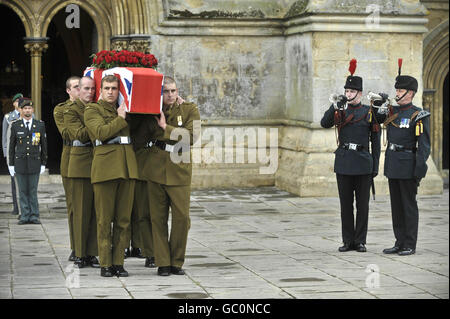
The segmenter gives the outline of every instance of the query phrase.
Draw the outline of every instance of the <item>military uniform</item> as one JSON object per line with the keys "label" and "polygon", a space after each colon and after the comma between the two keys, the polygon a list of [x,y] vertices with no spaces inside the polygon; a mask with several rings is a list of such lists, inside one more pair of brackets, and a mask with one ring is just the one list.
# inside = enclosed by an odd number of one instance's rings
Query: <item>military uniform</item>
{"label": "military uniform", "polygon": [[[100,267],[122,266],[124,262],[124,251],[127,245],[127,229],[129,225],[133,202],[135,181],[138,177],[138,173],[135,153],[130,142],[130,131],[127,121],[118,116],[116,107],[102,99],[97,103],[90,103],[86,105],[84,119],[91,140],[94,146],[91,174],[91,181],[93,185],[95,206],[97,217],[97,230]],[[111,236],[111,223],[113,223],[113,228]]]}
{"label": "military uniform", "polygon": [[[321,121],[321,127],[328,128],[337,125],[339,145],[335,153],[334,171],[336,174],[341,210],[342,235],[344,246],[339,248],[340,252],[355,249],[361,252],[366,251],[365,247],[367,234],[370,192],[370,188],[373,182],[373,178],[378,173],[380,150],[379,126],[374,118],[372,110],[369,106],[359,103],[355,105],[349,104],[346,109],[337,110],[333,105],[326,111]],[[362,91],[362,78],[354,76],[348,76],[345,88]],[[354,198],[356,198],[356,226],[354,219],[353,206]]]}
{"label": "military uniform", "polygon": [[11,134],[9,150],[9,165],[14,167],[18,184],[21,213],[20,222],[25,223],[39,223],[39,208],[37,195],[37,191],[41,166],[46,165],[47,157],[47,141],[44,121],[32,119],[29,130],[25,125],[23,120],[17,120],[11,124]]}
{"label": "military uniform", "polygon": [[[93,148],[84,121],[85,104],[77,98],[74,102],[67,104],[64,114],[64,125],[67,129],[70,141],[70,152],[67,177],[71,179],[72,191],[69,195],[71,199],[73,211],[73,232],[75,253],[76,257],[82,258],[86,261],[88,256],[94,256],[98,255],[97,240],[97,227],[94,204],[94,195],[90,177],[93,154]],[[83,261],[78,260],[79,266],[83,266]]]}
{"label": "military uniform", "polygon": [[430,146],[429,119],[430,113],[410,104],[393,107],[387,117],[384,123],[387,128],[387,139],[388,143],[385,155],[384,174],[388,179],[392,214],[393,228],[396,240],[395,245],[398,249],[393,249],[399,252],[406,249],[414,254],[416,248],[418,229],[418,222],[419,214],[416,197],[419,183],[421,179],[425,177],[427,170],[427,166],[426,162],[430,153]]}
{"label": "military uniform", "polygon": [[[2,144],[3,154],[6,160],[8,166],[9,166],[8,153],[9,140],[10,132],[10,124],[20,118],[20,115],[18,111],[14,110],[4,116],[2,126]],[[13,214],[18,214],[19,210],[17,200],[16,185],[14,176],[11,176],[11,189],[13,201]]]}
{"label": "military uniform", "polygon": [[73,217],[72,198],[70,195],[73,189],[71,180],[68,176],[68,170],[70,151],[70,138],[67,129],[64,124],[64,110],[73,102],[69,99],[64,102],[60,103],[56,105],[53,112],[55,123],[62,138],[63,142],[63,146],[61,155],[60,168],[60,172],[65,193],[68,216],[69,233],[70,245],[72,251],[75,251],[74,243],[73,224]]}
{"label": "military uniform", "polygon": [[[153,235],[153,240],[156,265],[160,267],[176,267],[181,268],[184,263],[188,232],[190,225],[189,209],[190,205],[190,188],[192,172],[192,163],[174,163],[170,157],[173,152],[172,146],[180,139],[171,139],[170,135],[176,127],[189,134],[191,146],[194,142],[193,121],[201,119],[196,104],[186,102],[180,105],[175,103],[170,109],[164,111],[167,125],[165,130],[159,127],[154,118],[146,122],[151,135],[144,155],[146,159],[143,172],[144,177],[148,182],[148,192]],[[168,222],[169,207],[171,208],[172,218],[172,224],[169,240],[167,220]]]}
{"label": "military uniform", "polygon": [[139,173],[139,177],[136,181],[134,202],[133,209],[133,213],[134,217],[137,221],[137,223],[131,225],[131,236],[136,238],[132,239],[132,246],[142,248],[142,255],[146,257],[146,267],[154,266],[154,257],[152,228],[150,216],[150,212],[148,196],[147,181],[143,176],[147,153],[145,148],[151,136],[147,126],[148,122],[154,122],[153,115],[141,114],[130,114],[131,122],[131,135],[134,149],[135,149]]}

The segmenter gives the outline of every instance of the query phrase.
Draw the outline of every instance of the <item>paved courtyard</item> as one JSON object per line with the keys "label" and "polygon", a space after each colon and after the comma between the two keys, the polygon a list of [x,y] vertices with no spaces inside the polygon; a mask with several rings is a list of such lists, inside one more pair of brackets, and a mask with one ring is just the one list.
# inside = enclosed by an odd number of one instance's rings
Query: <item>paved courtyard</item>
{"label": "paved courtyard", "polygon": [[286,299],[361,299],[387,298],[418,299],[449,298],[449,191],[445,189],[443,195],[419,196],[420,220],[417,253],[411,256],[383,255],[381,249],[393,246],[394,241],[388,196],[380,196],[370,202],[370,214],[366,253],[351,252],[339,253],[337,249],[341,244],[339,205],[338,198],[301,198],[273,187],[223,190],[198,190],[191,193],[191,221],[184,276],[159,277],[156,269],[144,268],[144,259],[131,258],[125,259],[125,267],[131,275],[126,278],[102,278],[99,269],[85,268],[78,270],[67,259],[70,252],[66,209],[62,184],[40,184],[39,192],[42,225],[17,225],[17,216],[11,215],[12,207],[9,184],[0,186],[0,298],[122,298],[241,299],[281,298]]}

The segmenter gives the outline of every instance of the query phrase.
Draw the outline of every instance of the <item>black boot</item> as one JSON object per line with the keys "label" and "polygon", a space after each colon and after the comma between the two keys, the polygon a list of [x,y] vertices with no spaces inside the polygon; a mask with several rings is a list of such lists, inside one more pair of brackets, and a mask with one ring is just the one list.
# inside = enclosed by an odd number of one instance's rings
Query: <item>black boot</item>
{"label": "black boot", "polygon": [[104,277],[112,277],[115,273],[115,272],[114,268],[110,266],[111,267],[101,267],[101,276]]}
{"label": "black boot", "polygon": [[153,257],[146,257],[145,266],[145,267],[150,268],[155,268],[156,266],[155,262],[155,258]]}
{"label": "black boot", "polygon": [[123,265],[113,265],[113,267],[115,271],[115,275],[118,277],[128,277],[129,274],[128,273],[124,268]]}

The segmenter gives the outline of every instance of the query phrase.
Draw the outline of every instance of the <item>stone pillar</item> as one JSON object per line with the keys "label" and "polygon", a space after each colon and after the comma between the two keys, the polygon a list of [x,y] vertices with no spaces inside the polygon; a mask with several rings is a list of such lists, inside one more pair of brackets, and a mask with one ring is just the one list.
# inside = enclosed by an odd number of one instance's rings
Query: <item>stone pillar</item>
{"label": "stone pillar", "polygon": [[29,52],[31,57],[31,97],[35,105],[34,109],[35,117],[40,120],[41,117],[41,103],[42,81],[42,71],[41,73],[42,65],[42,55],[48,47],[47,41],[50,39],[46,37],[44,38],[24,38],[25,42],[24,46],[27,52]]}

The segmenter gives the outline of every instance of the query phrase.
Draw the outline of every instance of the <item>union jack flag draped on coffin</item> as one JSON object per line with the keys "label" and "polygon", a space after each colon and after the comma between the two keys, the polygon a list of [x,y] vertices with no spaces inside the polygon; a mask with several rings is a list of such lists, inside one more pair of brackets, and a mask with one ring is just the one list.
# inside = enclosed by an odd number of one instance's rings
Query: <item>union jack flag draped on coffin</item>
{"label": "union jack flag draped on coffin", "polygon": [[133,113],[139,113],[158,114],[162,111],[163,91],[163,82],[164,76],[153,69],[149,68],[123,67],[117,67],[109,69],[98,69],[94,67],[87,67],[82,75],[95,79],[96,88],[95,101],[97,101],[100,95],[102,78],[108,75],[115,75],[119,80],[119,97],[118,101],[119,105],[124,101],[128,112]]}

